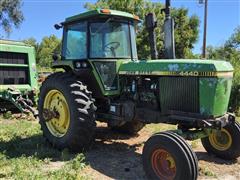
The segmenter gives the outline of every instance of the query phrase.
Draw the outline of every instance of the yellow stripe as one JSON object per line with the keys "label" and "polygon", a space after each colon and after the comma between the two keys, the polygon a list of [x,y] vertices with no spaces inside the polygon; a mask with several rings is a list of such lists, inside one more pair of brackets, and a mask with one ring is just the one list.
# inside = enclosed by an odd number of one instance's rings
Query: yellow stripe
{"label": "yellow stripe", "polygon": [[167,76],[187,76],[204,77],[233,77],[233,72],[203,72],[191,71],[183,72],[185,71],[179,72],[161,71],[119,71],[119,74],[122,75],[150,75]]}

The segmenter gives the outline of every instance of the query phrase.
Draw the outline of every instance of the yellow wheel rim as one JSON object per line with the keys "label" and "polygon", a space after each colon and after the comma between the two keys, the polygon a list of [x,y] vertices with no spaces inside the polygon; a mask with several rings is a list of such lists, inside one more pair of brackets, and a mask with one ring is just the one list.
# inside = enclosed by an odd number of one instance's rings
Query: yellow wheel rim
{"label": "yellow wheel rim", "polygon": [[226,129],[222,128],[222,130],[220,131],[215,132],[210,135],[209,138],[210,144],[216,149],[220,151],[225,151],[231,147],[232,143],[232,138],[230,134]]}
{"label": "yellow wheel rim", "polygon": [[67,132],[69,127],[70,121],[70,113],[69,109],[68,104],[64,96],[60,91],[56,90],[50,90],[47,94],[44,101],[44,107],[42,108],[52,111],[56,112],[59,115],[47,121],[46,120],[46,125],[49,130],[53,136],[54,135],[56,137],[63,137]]}

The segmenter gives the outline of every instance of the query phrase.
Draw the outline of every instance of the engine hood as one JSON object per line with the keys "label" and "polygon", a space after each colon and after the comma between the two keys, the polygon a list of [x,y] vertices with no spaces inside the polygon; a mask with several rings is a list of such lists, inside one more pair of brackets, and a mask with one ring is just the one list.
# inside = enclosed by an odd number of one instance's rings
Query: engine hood
{"label": "engine hood", "polygon": [[171,60],[167,59],[163,59],[159,60],[150,60],[134,61],[130,61],[124,62],[120,65],[119,70],[119,74],[122,75],[148,75],[171,76],[205,76],[210,77],[208,76],[215,77],[232,77],[233,75],[233,68],[231,64],[229,62],[221,60],[210,60],[188,59],[175,59]]}

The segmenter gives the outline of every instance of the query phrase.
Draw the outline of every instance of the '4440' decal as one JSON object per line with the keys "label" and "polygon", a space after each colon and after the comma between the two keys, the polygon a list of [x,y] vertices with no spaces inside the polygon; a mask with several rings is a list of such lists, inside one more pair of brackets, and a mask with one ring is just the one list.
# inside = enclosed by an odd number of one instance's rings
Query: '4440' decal
{"label": "'4440' decal", "polygon": [[211,77],[233,77],[233,72],[207,72],[189,71],[119,71],[119,74],[122,75],[150,75],[167,76],[190,76]]}

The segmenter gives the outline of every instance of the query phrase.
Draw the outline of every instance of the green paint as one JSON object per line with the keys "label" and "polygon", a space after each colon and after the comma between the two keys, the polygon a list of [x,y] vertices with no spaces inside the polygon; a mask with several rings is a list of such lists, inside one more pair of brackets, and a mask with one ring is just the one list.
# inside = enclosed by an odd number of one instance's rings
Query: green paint
{"label": "green paint", "polygon": [[[137,72],[144,73],[141,75],[146,75],[151,72],[182,72],[209,72],[210,74],[213,72],[220,73],[218,74],[232,72],[233,69],[230,63],[223,61],[201,60],[156,60],[142,61],[120,60],[116,60],[116,68],[118,73],[117,76],[121,76],[121,72]],[[232,81],[232,77],[226,77],[200,77],[199,80],[199,103],[200,108],[199,110],[200,114],[207,116],[212,116],[216,117],[224,115],[227,111],[229,100],[231,88]],[[118,90],[105,90],[100,76],[92,63],[99,60],[88,60],[92,67],[92,72],[97,81],[103,95],[108,96],[120,95],[120,86],[118,81]],[[65,65],[70,65],[73,69],[73,65],[72,61],[58,61],[58,67],[60,64]],[[102,62],[106,62],[110,60],[101,60]],[[162,75],[155,75],[160,77]]]}
{"label": "green paint", "polygon": [[232,78],[201,78],[200,81],[200,113],[204,115],[212,115],[215,117],[221,116],[227,112],[228,105],[229,101],[232,83]]}
{"label": "green paint", "polygon": [[[121,88],[119,82],[119,78],[127,75],[136,76],[156,76],[154,77],[168,76],[171,78],[178,76],[186,78],[196,76],[196,84],[199,83],[199,86],[194,87],[197,89],[199,87],[199,98],[195,98],[196,102],[199,100],[199,111],[195,111],[205,116],[212,116],[216,117],[224,115],[227,111],[232,82],[233,70],[232,65],[228,62],[220,60],[210,60],[188,59],[169,59],[147,60],[134,61],[132,60],[113,60],[103,59],[99,60],[89,59],[85,59],[90,63],[93,74],[101,91],[104,96],[118,96],[121,92]],[[117,72],[116,74],[118,81],[118,90],[107,90],[104,88],[103,79],[93,64],[96,61],[107,62],[112,61],[116,62],[116,68]],[[114,16],[121,17],[121,19],[128,19],[137,22],[134,15],[125,12],[110,10],[110,14],[103,13],[101,9],[95,9],[97,10],[90,11],[67,18],[63,24],[72,23],[79,20],[100,19],[104,17],[110,17]],[[74,61],[67,60],[63,60],[52,63],[54,68],[59,68],[65,66],[69,67],[74,70]],[[201,132],[197,137],[205,134]],[[191,83],[188,88],[191,92]],[[171,83],[166,84],[171,88]],[[182,92],[186,89],[182,88]],[[196,92],[197,96],[198,92]]]}
{"label": "green paint", "polygon": [[12,41],[0,40],[0,53],[2,52],[17,53],[22,53],[27,54],[28,59],[28,63],[26,64],[14,64],[0,63],[0,67],[21,68],[27,68],[29,73],[28,77],[29,79],[28,84],[13,84],[7,85],[1,84],[0,87],[0,98],[8,101],[13,104],[22,112],[24,112],[24,110],[22,106],[17,102],[16,98],[19,96],[23,96],[28,99],[27,94],[27,93],[31,91],[36,91],[38,87],[37,78],[36,64],[35,57],[35,52],[34,48],[25,44],[21,42]]}
{"label": "green paint", "polygon": [[195,60],[189,59],[183,59],[167,60],[161,59],[163,60],[158,60],[138,61],[129,61],[122,64],[119,70],[122,71],[130,71],[128,72],[143,71],[147,72],[156,71],[165,71],[178,72],[182,71],[186,72],[187,71],[208,72],[225,72],[225,71],[229,72],[233,71],[233,68],[229,62],[217,60],[201,60],[193,59]]}
{"label": "green paint", "polygon": [[226,113],[227,111],[230,96],[232,84],[232,78],[219,78],[216,87],[216,92],[214,98],[214,102],[213,115],[216,116],[220,116]]}
{"label": "green paint", "polygon": [[[227,111],[231,89],[232,82],[232,78],[230,74],[233,70],[233,69],[230,63],[225,61],[209,60],[151,60],[147,61],[140,61],[136,62],[132,61],[124,62],[119,69],[119,74],[129,74],[138,72],[143,75],[154,75],[154,73],[158,72],[163,75],[165,71],[167,76],[172,76],[169,74],[175,74],[172,72],[179,72],[188,73],[187,75],[191,76],[189,72],[209,72],[210,75],[214,73],[217,74],[222,75],[222,77],[201,77],[200,75],[199,82],[199,89],[200,111],[199,109],[200,114],[207,116],[212,116],[216,117],[224,115]],[[155,75],[160,77],[162,75]],[[226,74],[226,77],[223,75]]]}
{"label": "green paint", "polygon": [[6,64],[0,63],[0,67],[29,67],[29,65],[23,64]]}
{"label": "green paint", "polygon": [[[116,16],[120,17],[125,18],[136,20],[134,15],[129,13],[115,10],[110,10],[110,13],[109,14],[103,13],[102,14],[101,9],[97,9],[95,10],[89,11],[73,16],[66,18],[65,22],[63,23],[69,23],[75,21],[91,18],[95,16],[98,16],[98,18],[102,16],[106,17],[107,15],[107,17]],[[138,19],[137,21],[139,21]]]}
{"label": "green paint", "polygon": [[0,91],[10,89],[8,88],[16,89],[22,92],[28,91],[29,89],[32,90],[32,87],[29,85],[0,85]]}
{"label": "green paint", "polygon": [[[0,67],[25,67],[29,69],[30,76],[29,86],[25,86],[27,89],[24,90],[31,90],[36,89],[38,88],[37,79],[36,63],[35,56],[35,52],[34,48],[25,44],[21,42],[10,41],[6,41],[0,40],[0,52],[5,52],[22,53],[26,53],[28,56],[28,64],[0,64]],[[18,87],[23,86],[21,85],[15,85],[13,86]]]}
{"label": "green paint", "polygon": [[176,130],[172,130],[172,132],[174,132],[182,137],[187,140],[195,140],[207,137],[211,134],[214,130],[206,128],[202,130],[190,131],[191,130],[183,132],[181,129]]}
{"label": "green paint", "polygon": [[[17,99],[16,101],[16,97],[15,95],[17,94],[10,92],[12,91],[7,90],[6,91],[2,91],[0,94],[0,98],[10,102],[15,105],[16,109],[17,108],[22,112],[24,112],[24,110],[20,103],[18,103]],[[18,93],[21,94],[21,92],[17,92],[18,95]]]}
{"label": "green paint", "polygon": [[[103,95],[108,96],[112,96],[121,94],[120,93],[120,87],[118,74],[115,75],[117,75],[118,83],[117,81],[118,85],[118,89],[116,90],[105,90],[104,87],[103,82],[100,75],[99,74],[95,68],[93,64],[95,62],[100,60],[89,60],[89,64],[90,63],[92,68],[92,72],[94,75]],[[127,60],[115,60],[116,64],[116,71],[118,72],[120,67],[122,63],[126,61]],[[101,62],[107,62],[110,60],[101,60]]]}

